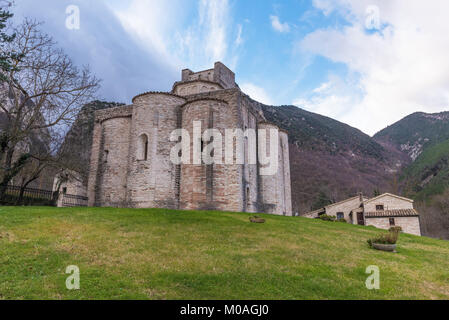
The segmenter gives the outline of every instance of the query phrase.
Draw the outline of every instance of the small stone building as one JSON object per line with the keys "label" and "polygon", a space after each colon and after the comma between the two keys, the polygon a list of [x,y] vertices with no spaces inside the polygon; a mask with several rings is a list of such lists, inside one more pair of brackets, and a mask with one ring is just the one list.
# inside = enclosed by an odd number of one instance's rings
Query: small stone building
{"label": "small stone building", "polygon": [[74,171],[70,170],[64,170],[56,174],[54,178],[52,191],[58,193],[58,198],[56,204],[59,207],[87,206],[87,191],[82,178],[80,174]]}
{"label": "small stone building", "polygon": [[54,177],[53,186],[52,190],[55,192],[59,192],[63,194],[68,194],[86,197],[87,195],[87,190],[83,184],[83,180],[79,173],[71,170],[65,170],[60,172]]}
{"label": "small stone building", "polygon": [[335,217],[338,219],[344,219],[349,223],[361,225],[374,226],[378,228],[385,229],[395,226],[400,226],[405,233],[417,235],[421,235],[419,215],[413,206],[413,200],[388,193],[369,199],[361,195],[338,202],[305,214],[304,216],[310,218],[316,218],[324,214]]}
{"label": "small stone building", "polygon": [[263,114],[260,104],[243,93],[235,82],[235,74],[220,62],[216,62],[213,69],[196,72],[186,69],[182,71],[182,80],[173,84],[172,92],[147,92],[134,97],[131,105],[96,111],[95,117],[88,186],[89,206],[135,207],[140,208],[152,207],[182,209],[200,209],[249,212],[264,212],[282,215],[292,215],[288,137],[286,131],[278,130],[278,169],[273,175],[261,175],[259,161],[255,165],[247,160],[249,156],[259,158],[259,150],[250,149],[246,139],[243,144],[243,150],[245,162],[241,164],[177,164],[172,161],[170,155],[177,142],[169,139],[175,129],[185,129],[193,136],[193,123],[201,122],[201,129],[216,129],[225,137],[225,129],[240,129],[244,132],[248,129],[279,129],[276,125],[267,122]]}

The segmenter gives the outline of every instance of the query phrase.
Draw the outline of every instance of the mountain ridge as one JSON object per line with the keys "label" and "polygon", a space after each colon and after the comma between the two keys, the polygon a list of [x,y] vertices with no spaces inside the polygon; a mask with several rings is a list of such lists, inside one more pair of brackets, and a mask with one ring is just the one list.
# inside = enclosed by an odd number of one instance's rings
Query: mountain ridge
{"label": "mountain ridge", "polygon": [[337,201],[361,192],[370,195],[374,194],[375,190],[394,191],[391,174],[399,171],[401,167],[408,160],[396,153],[392,154],[384,147],[368,135],[359,130],[337,120],[308,111],[295,106],[282,106],[276,107],[263,105],[262,109],[266,118],[288,132],[290,145],[290,160],[292,181],[293,205],[300,214],[315,208],[313,204],[325,195],[331,201]]}
{"label": "mountain ridge", "polygon": [[429,146],[443,141],[449,138],[449,111],[435,113],[415,112],[376,133],[372,138],[378,142],[388,145],[392,145],[399,150],[408,154],[413,161],[420,155],[423,150]]}

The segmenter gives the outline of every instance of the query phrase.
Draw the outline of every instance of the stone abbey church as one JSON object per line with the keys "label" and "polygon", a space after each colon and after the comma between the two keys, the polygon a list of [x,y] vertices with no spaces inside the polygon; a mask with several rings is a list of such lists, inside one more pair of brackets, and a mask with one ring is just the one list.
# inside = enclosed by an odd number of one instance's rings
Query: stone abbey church
{"label": "stone abbey church", "polygon": [[[292,215],[288,136],[285,131],[279,130],[278,141],[278,166],[274,175],[261,175],[259,161],[254,164],[248,161],[248,152],[252,152],[245,139],[243,144],[244,164],[184,164],[175,164],[170,157],[171,150],[179,142],[170,142],[170,136],[175,129],[186,129],[192,137],[193,123],[200,121],[202,129],[209,128],[217,129],[224,137],[226,129],[279,129],[276,125],[267,122],[262,111],[260,104],[243,93],[235,82],[235,74],[222,63],[216,62],[213,69],[196,72],[186,69],[182,71],[182,80],[173,84],[172,92],[147,92],[134,97],[131,105],[96,111],[87,195],[90,206],[105,206],[147,208],[199,209],[248,212],[263,212],[281,215]],[[269,141],[267,141],[267,152],[269,153]],[[254,157],[259,157],[257,149]]]}

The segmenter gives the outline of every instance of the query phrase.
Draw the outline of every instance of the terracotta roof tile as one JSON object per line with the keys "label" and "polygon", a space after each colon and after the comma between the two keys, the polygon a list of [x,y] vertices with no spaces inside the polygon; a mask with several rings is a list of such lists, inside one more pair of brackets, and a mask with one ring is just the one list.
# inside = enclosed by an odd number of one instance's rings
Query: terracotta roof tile
{"label": "terracotta roof tile", "polygon": [[418,212],[414,209],[397,209],[395,210],[376,211],[372,212],[366,212],[365,215],[366,218],[387,217],[404,217],[419,216]]}

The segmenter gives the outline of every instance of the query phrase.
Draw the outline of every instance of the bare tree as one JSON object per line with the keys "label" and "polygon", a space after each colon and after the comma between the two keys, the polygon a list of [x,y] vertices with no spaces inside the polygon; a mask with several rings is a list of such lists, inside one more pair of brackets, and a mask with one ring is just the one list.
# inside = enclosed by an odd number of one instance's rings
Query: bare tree
{"label": "bare tree", "polygon": [[29,159],[20,172],[20,173],[15,179],[20,187],[19,196],[16,201],[16,205],[22,204],[26,188],[31,184],[37,180],[43,175],[50,174],[53,176],[56,171],[66,167],[58,151],[61,146],[63,139],[63,135],[52,135],[49,142],[47,138],[47,144],[43,145],[39,143],[32,143],[31,146]]}
{"label": "bare tree", "polygon": [[0,160],[2,165],[0,179],[0,201],[3,197],[8,184],[32,159],[43,161],[40,155],[33,154],[32,144],[42,143],[48,156],[54,148],[54,137],[60,135],[74,120],[82,105],[92,100],[99,86],[99,80],[92,75],[88,67],[79,70],[64,52],[58,48],[52,38],[40,31],[40,24],[32,20],[26,19],[21,25],[13,30],[15,37],[13,41],[5,45],[7,52],[15,52],[17,58],[12,60],[12,66],[8,72],[3,72],[5,80],[0,84],[4,87],[0,100],[0,112],[3,111],[4,122],[0,138]]}

